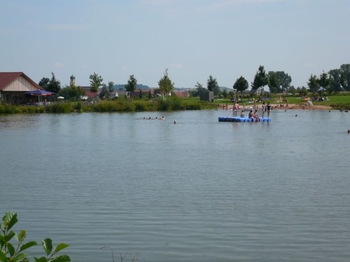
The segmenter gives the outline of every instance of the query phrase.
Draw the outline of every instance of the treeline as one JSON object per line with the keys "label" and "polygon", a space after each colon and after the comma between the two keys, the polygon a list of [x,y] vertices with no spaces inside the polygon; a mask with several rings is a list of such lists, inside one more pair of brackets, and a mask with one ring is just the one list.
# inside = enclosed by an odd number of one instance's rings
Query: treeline
{"label": "treeline", "polygon": [[[266,72],[264,66],[260,65],[250,85],[244,76],[240,76],[233,84],[232,89],[220,88],[217,79],[210,75],[205,86],[198,82],[190,92],[191,96],[196,97],[202,92],[213,91],[215,96],[225,97],[229,96],[233,97],[233,94],[247,92],[250,87],[250,92],[254,94],[262,94],[264,91],[264,87],[268,86],[270,92],[275,94],[284,92],[287,93],[301,93],[310,92],[314,93],[320,91],[325,92],[330,95],[342,91],[350,91],[350,64],[343,64],[337,69],[333,69],[328,72],[322,72],[319,76],[311,74],[307,82],[307,86],[296,87],[292,85],[292,77],[287,73],[283,71],[270,71]],[[60,82],[55,77],[53,72],[51,79],[43,77],[38,84],[45,89],[64,97],[69,100],[74,101],[80,100],[86,93],[86,89],[76,86],[74,82],[69,85],[62,88]],[[111,81],[104,83],[103,78],[95,72],[89,76],[90,82],[89,91],[96,93],[99,91],[99,98],[103,100],[109,98],[110,94],[116,90],[116,85]],[[163,75],[158,82],[158,88],[156,88],[155,93],[165,96],[169,96],[174,90],[174,82],[172,82],[168,74],[168,69],[166,69]],[[143,91],[146,86],[138,84],[135,76],[131,75],[125,85],[117,85],[118,90],[124,90],[127,92],[133,92],[138,89]]]}
{"label": "treeline", "polygon": [[[322,72],[319,76],[311,75],[307,82],[307,86],[296,87],[292,85],[292,77],[283,71],[270,71],[266,72],[264,66],[259,66],[259,67],[250,86],[245,77],[241,76],[237,78],[232,87],[233,89],[229,91],[225,88],[219,88],[219,86],[216,79],[211,76],[208,79],[206,88],[201,84],[197,82],[195,89],[192,93],[193,96],[197,96],[201,92],[208,91],[206,90],[214,91],[214,95],[217,97],[232,97],[237,93],[250,92],[251,94],[256,94],[261,95],[264,91],[264,87],[268,86],[270,93],[276,94],[279,93],[305,94],[309,92],[313,93],[320,92],[324,92],[330,95],[342,91],[350,91],[350,64],[343,64],[337,69],[333,69],[328,72]],[[250,91],[249,91],[249,87],[251,87]]]}

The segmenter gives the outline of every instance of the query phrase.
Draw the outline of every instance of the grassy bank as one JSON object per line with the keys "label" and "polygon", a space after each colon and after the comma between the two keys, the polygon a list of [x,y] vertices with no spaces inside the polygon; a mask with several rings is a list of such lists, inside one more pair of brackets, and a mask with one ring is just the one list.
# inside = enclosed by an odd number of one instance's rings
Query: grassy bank
{"label": "grassy bank", "polygon": [[[15,114],[19,113],[23,114],[46,113],[98,112],[136,112],[159,111],[174,111],[189,110],[216,109],[219,104],[226,104],[231,105],[234,103],[229,99],[215,99],[213,103],[200,101],[198,97],[192,98],[169,97],[165,100],[161,99],[155,100],[148,100],[136,99],[129,101],[125,99],[113,100],[104,100],[93,104],[85,103],[80,101],[76,102],[54,102],[45,106],[20,106],[5,104],[0,104],[0,114]],[[334,109],[346,109],[350,110],[350,94],[343,95],[338,95],[329,96],[327,101],[314,101],[313,104],[318,105],[330,106]],[[274,95],[263,101],[273,104],[286,104],[285,98],[291,104],[301,105],[305,104],[305,100],[299,97]],[[247,106],[253,104],[252,97],[244,97],[240,103],[241,105],[245,104]]]}
{"label": "grassy bank", "polygon": [[171,97],[164,100],[160,99],[155,101],[137,100],[130,101],[121,99],[119,100],[114,100],[102,101],[92,104],[80,102],[54,102],[44,106],[21,106],[5,104],[0,104],[0,114],[15,114],[20,113],[24,114],[45,113],[52,113],[93,112],[129,112],[164,111],[198,110],[205,109],[215,109],[217,104],[209,102],[203,102],[198,99],[184,99],[176,97]]}

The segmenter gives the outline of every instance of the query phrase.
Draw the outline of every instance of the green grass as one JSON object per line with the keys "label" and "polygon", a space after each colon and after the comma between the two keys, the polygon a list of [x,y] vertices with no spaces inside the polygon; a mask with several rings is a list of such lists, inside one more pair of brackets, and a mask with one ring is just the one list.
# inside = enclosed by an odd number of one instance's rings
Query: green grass
{"label": "green grass", "polygon": [[[27,114],[38,113],[56,113],[87,112],[132,112],[155,111],[168,111],[191,110],[198,110],[205,109],[209,110],[216,109],[219,104],[224,104],[233,105],[230,98],[222,99],[214,99],[214,103],[204,101],[200,101],[198,97],[190,98],[169,97],[165,100],[161,99],[156,100],[136,99],[129,101],[124,99],[114,100],[106,100],[93,104],[85,104],[81,101],[75,102],[64,102],[52,103],[46,106],[19,106],[3,104],[0,104],[0,114],[10,114],[23,113]],[[314,101],[314,105],[321,105],[330,106],[335,109],[350,109],[350,93],[328,96],[329,100],[320,102]],[[303,104],[306,102],[297,96],[292,96],[272,95],[270,99],[264,102],[277,103],[284,103],[282,99],[286,98],[289,104]],[[251,105],[253,97],[251,96],[245,96],[239,105]],[[262,104],[260,102],[256,104]]]}

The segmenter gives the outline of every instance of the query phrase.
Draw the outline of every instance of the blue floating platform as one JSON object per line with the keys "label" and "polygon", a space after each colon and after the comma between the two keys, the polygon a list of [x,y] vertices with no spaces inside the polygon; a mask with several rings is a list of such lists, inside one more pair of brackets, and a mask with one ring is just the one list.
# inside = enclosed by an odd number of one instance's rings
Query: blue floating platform
{"label": "blue floating platform", "polygon": [[[259,122],[255,119],[253,119],[246,117],[234,117],[224,116],[220,116],[218,119],[219,122]],[[260,122],[271,122],[271,118],[264,117],[260,117]]]}

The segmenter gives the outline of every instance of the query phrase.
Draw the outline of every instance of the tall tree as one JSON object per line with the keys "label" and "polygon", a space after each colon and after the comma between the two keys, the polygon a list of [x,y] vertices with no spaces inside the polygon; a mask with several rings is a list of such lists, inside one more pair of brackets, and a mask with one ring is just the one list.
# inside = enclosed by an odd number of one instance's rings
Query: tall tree
{"label": "tall tree", "polygon": [[[330,79],[329,75],[327,73],[323,72],[320,76],[317,81],[320,87],[321,88],[322,88],[328,92],[329,94],[329,89]],[[321,94],[322,96],[322,92],[321,90]]]}
{"label": "tall tree", "polygon": [[207,90],[208,89],[204,88],[202,84],[198,82],[197,82],[195,86],[195,88],[190,91],[190,95],[193,97],[197,97],[199,96],[201,92],[206,92]]}
{"label": "tall tree", "polygon": [[197,82],[195,86],[198,91],[201,90],[205,89],[201,83]]}
{"label": "tall tree", "polygon": [[45,77],[43,77],[38,84],[38,85],[46,90],[48,85],[50,81],[50,79]]}
{"label": "tall tree", "polygon": [[112,81],[108,82],[108,89],[111,94],[114,90],[114,83],[115,82]]}
{"label": "tall tree", "polygon": [[269,71],[267,75],[268,79],[268,83],[269,89],[271,93],[275,93],[280,92],[279,84],[280,85],[278,78],[277,73],[273,71]]}
{"label": "tall tree", "polygon": [[350,64],[344,64],[340,66],[341,76],[341,82],[342,86],[345,90],[350,91]]}
{"label": "tall tree", "polygon": [[103,79],[103,78],[96,73],[95,72],[89,77],[90,79],[90,91],[96,93],[98,90],[101,85],[102,87]]}
{"label": "tall tree", "polygon": [[174,87],[174,83],[172,82],[168,76],[168,69],[166,69],[162,78],[158,81],[159,89],[160,93],[167,96],[170,92],[172,92]]}
{"label": "tall tree", "polygon": [[135,75],[130,75],[128,82],[124,87],[125,87],[126,91],[130,92],[134,92],[136,90],[137,84],[137,79],[133,76]]}
{"label": "tall tree", "polygon": [[216,78],[213,78],[212,75],[210,75],[207,81],[207,88],[209,91],[213,91],[215,96],[216,94],[217,96],[217,94],[219,90],[219,86],[217,82]]}
{"label": "tall tree", "polygon": [[243,92],[244,91],[249,88],[249,85],[247,80],[242,76],[238,78],[235,82],[233,86],[233,89],[237,90],[237,92],[241,92],[241,96]]}
{"label": "tall tree", "polygon": [[258,69],[258,70],[255,75],[254,80],[251,84],[252,88],[252,90],[256,90],[263,87],[268,84],[268,78],[265,71],[264,66],[262,66],[260,65]]}
{"label": "tall tree", "polygon": [[52,77],[49,82],[47,86],[47,89],[46,90],[51,92],[58,93],[59,93],[59,92],[61,88],[60,80],[59,82],[55,77],[55,75],[52,71]]}
{"label": "tall tree", "polygon": [[278,88],[277,92],[289,91],[288,90],[292,81],[292,79],[288,74],[283,71],[277,71],[275,72],[278,79]]}
{"label": "tall tree", "polygon": [[316,76],[311,74],[311,75],[307,83],[308,86],[311,93],[312,92],[314,94],[316,93],[319,87],[318,80]]}
{"label": "tall tree", "polygon": [[340,69],[333,69],[328,72],[330,77],[330,91],[334,92],[338,92],[342,90],[341,79],[341,73]]}

